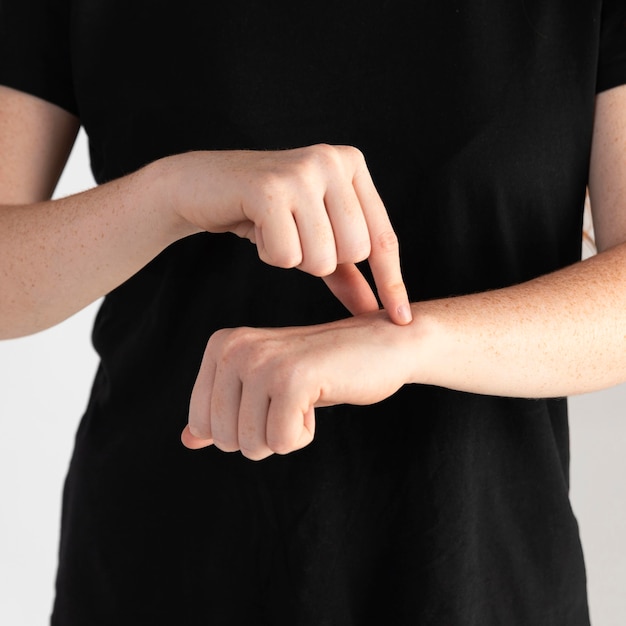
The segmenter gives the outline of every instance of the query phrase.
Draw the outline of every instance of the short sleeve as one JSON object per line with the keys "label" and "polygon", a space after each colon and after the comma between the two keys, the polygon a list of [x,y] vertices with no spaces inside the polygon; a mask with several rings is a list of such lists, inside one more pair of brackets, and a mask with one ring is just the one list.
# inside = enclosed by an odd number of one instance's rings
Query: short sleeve
{"label": "short sleeve", "polygon": [[78,113],[72,78],[70,26],[70,0],[0,0],[0,84],[26,92],[56,104],[74,114]]}
{"label": "short sleeve", "polygon": [[597,79],[597,91],[600,92],[626,83],[626,0],[604,0],[602,10],[601,38],[600,42],[599,61]]}

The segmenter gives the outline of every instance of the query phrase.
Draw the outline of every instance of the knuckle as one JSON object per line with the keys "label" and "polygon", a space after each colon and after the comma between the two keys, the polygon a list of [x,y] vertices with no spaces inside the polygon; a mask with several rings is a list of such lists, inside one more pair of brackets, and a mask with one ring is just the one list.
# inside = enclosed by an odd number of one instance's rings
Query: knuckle
{"label": "knuckle", "polygon": [[388,294],[400,295],[404,295],[406,290],[405,285],[401,282],[392,282],[384,285],[383,290]]}
{"label": "knuckle", "polygon": [[239,447],[242,453],[252,453],[252,454],[256,453],[260,450],[266,449],[265,436],[265,432],[261,433],[255,426],[255,422],[250,419],[246,419],[246,416],[240,414],[238,438]]}
{"label": "knuckle", "polygon": [[362,151],[354,146],[349,145],[337,146],[338,156],[344,165],[344,170],[347,174],[349,171],[351,179],[353,179],[362,175],[368,170],[365,157]]}
{"label": "knuckle", "polygon": [[397,252],[399,248],[399,243],[398,238],[396,234],[393,230],[389,229],[378,233],[376,237],[375,242],[379,250],[385,253]]}
{"label": "knuckle", "polygon": [[212,334],[207,344],[206,353],[213,361],[217,362],[225,358],[233,355],[239,348],[243,346],[244,342],[243,336],[248,329],[240,328],[224,328],[216,331]]}
{"label": "knuckle", "polygon": [[319,143],[311,147],[311,152],[319,159],[331,161],[335,161],[338,156],[336,147],[326,143]]}
{"label": "knuckle", "polygon": [[319,260],[301,263],[298,267],[303,271],[313,276],[320,277],[330,276],[337,268],[337,261],[334,259]]}
{"label": "knuckle", "polygon": [[332,145],[324,143],[320,143],[306,148],[303,154],[304,158],[301,162],[302,171],[307,174],[307,179],[311,180],[315,176],[317,176],[319,171],[337,167],[340,161],[340,157],[337,149]]}
{"label": "knuckle", "polygon": [[251,447],[247,447],[241,444],[240,449],[241,454],[246,458],[252,461],[260,461],[268,457],[274,453],[264,445],[262,448]]}
{"label": "knuckle", "polygon": [[226,329],[216,332],[219,333],[223,333],[224,337],[222,345],[222,355],[224,359],[236,357],[242,352],[246,352],[254,337],[254,329],[247,327],[240,327],[233,329]]}
{"label": "knuckle", "polygon": [[288,454],[296,449],[297,440],[293,437],[289,437],[282,433],[276,433],[271,439],[268,435],[268,446],[275,454],[282,455]]}
{"label": "knuckle", "polygon": [[368,239],[367,241],[357,246],[355,253],[355,262],[359,262],[364,260],[368,258],[371,254],[371,245]]}
{"label": "knuckle", "polygon": [[313,434],[302,426],[301,432],[297,433],[293,432],[290,436],[285,433],[279,433],[270,438],[268,435],[268,446],[275,454],[284,455],[291,453],[309,444],[313,441]]}
{"label": "knuckle", "polygon": [[224,452],[234,452],[239,450],[239,446],[237,442],[234,442],[226,438],[214,438],[214,445],[219,449]]}
{"label": "knuckle", "polygon": [[302,254],[298,252],[282,249],[270,252],[266,250],[259,253],[260,258],[269,265],[283,269],[291,269],[299,266],[302,262]]}
{"label": "knuckle", "polygon": [[307,429],[303,429],[303,435],[300,439],[300,443],[299,447],[303,447],[308,445],[313,442],[314,437],[313,433]]}
{"label": "knuckle", "polygon": [[213,352],[217,350],[227,335],[228,331],[224,329],[220,329],[212,333],[207,343],[207,352]]}
{"label": "knuckle", "polygon": [[344,148],[354,162],[361,164],[365,164],[365,157],[362,151],[358,148],[354,146],[345,146]]}
{"label": "knuckle", "polygon": [[371,255],[371,245],[369,239],[357,242],[353,245],[352,249],[348,251],[348,254],[343,256],[341,260],[342,263],[357,263],[366,260]]}
{"label": "knuckle", "polygon": [[258,438],[256,434],[252,428],[242,428],[240,423],[240,431],[238,437],[239,448],[242,453],[249,452],[254,452],[258,447],[259,442]]}

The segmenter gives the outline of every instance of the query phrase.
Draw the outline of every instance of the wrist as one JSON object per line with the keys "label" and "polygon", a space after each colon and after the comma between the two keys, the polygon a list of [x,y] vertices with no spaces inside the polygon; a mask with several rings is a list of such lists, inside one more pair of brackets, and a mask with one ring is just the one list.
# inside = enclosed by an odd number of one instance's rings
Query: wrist
{"label": "wrist", "polygon": [[406,357],[409,363],[408,370],[409,375],[406,383],[419,384],[441,384],[438,374],[441,370],[441,364],[450,358],[451,347],[447,344],[440,319],[435,312],[437,307],[431,307],[426,303],[413,303],[411,306],[413,318],[412,322],[406,327],[404,347],[409,353]]}
{"label": "wrist", "polygon": [[157,225],[167,245],[185,237],[203,231],[187,220],[181,211],[181,203],[179,197],[179,190],[182,184],[182,172],[175,156],[173,157],[165,157],[149,164],[137,172],[138,179],[137,184],[149,204],[148,210],[154,211]]}
{"label": "wrist", "polygon": [[394,371],[400,385],[411,384],[430,384],[429,376],[431,372],[430,365],[434,351],[431,347],[435,344],[434,338],[438,332],[436,319],[431,314],[424,314],[418,305],[411,305],[413,319],[409,324],[399,325],[392,322],[386,311],[382,310],[347,318],[338,323],[348,327],[355,326],[366,332],[368,344],[375,350],[375,358],[382,360],[388,359],[389,369]]}

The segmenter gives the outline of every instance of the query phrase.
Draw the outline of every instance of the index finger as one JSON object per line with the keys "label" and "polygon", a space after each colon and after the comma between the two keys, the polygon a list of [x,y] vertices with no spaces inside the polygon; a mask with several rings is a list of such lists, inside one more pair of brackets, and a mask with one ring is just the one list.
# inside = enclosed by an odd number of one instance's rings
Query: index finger
{"label": "index finger", "polygon": [[390,221],[385,207],[377,191],[367,168],[364,164],[356,170],[353,180],[353,184],[364,214],[370,236],[371,252],[368,260],[380,299],[391,320],[396,324],[405,325],[412,321],[412,315],[408,296],[401,271],[398,239]]}

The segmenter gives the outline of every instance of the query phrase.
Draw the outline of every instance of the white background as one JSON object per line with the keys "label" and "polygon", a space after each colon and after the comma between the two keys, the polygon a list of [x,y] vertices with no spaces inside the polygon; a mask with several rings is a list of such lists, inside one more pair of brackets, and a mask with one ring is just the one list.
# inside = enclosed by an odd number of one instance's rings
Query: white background
{"label": "white background", "polygon": [[[47,624],[52,600],[59,526],[61,489],[73,442],[74,432],[85,405],[97,360],[88,341],[96,304],[60,325],[30,338],[0,342],[0,626],[34,626]],[[625,626],[626,620],[626,385],[614,389],[571,399],[572,470],[571,474],[573,506],[579,520],[587,562],[593,626]],[[65,195],[92,186],[85,138],[82,132],[56,194]]]}

